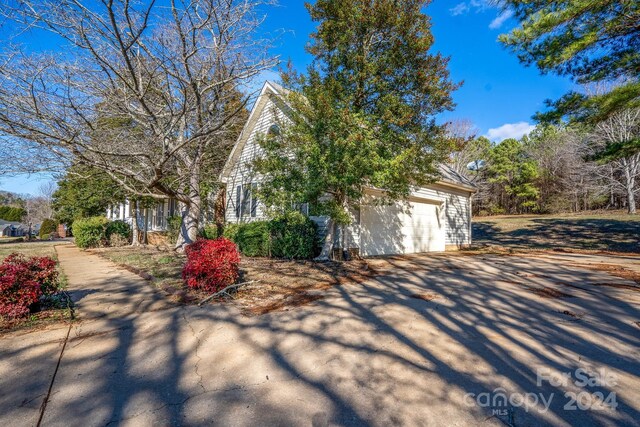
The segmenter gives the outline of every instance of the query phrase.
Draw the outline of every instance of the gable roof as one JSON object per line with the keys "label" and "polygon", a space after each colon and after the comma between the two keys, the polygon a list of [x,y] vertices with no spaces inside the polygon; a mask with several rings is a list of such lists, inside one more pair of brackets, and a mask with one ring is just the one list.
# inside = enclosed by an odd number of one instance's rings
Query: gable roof
{"label": "gable roof", "polygon": [[[288,91],[280,85],[274,82],[266,81],[258,96],[247,121],[227,160],[220,176],[220,181],[226,183],[235,163],[239,160],[243,150],[252,133],[255,126],[262,114],[267,104],[270,97],[283,95]],[[437,183],[462,189],[471,192],[476,192],[476,186],[468,179],[454,170],[448,164],[439,164],[439,170],[441,178]]]}
{"label": "gable roof", "polygon": [[220,181],[226,183],[235,163],[237,162],[257,122],[268,103],[269,96],[276,96],[285,92],[283,87],[273,82],[267,81],[263,86],[258,96],[247,121],[232,150],[224,166],[220,176]]}
{"label": "gable roof", "polygon": [[468,178],[461,174],[456,171],[447,164],[441,163],[438,165],[441,176],[440,182],[444,184],[450,184],[454,185],[468,188],[469,190],[476,191],[476,186]]}

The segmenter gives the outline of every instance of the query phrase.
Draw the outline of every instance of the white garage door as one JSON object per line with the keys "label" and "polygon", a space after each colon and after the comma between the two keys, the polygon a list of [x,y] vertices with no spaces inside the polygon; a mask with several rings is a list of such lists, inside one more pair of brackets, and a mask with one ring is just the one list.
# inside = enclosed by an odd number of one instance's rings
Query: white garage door
{"label": "white garage door", "polygon": [[411,201],[408,205],[400,203],[389,205],[364,205],[361,209],[361,253],[366,256],[400,254],[405,254],[445,250],[445,229],[442,212],[443,204],[436,202]]}

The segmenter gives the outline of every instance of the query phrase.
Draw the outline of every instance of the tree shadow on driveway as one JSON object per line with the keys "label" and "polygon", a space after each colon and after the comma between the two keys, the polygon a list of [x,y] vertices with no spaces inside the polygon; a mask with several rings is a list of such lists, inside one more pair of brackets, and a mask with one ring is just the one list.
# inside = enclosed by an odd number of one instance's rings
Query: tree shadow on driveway
{"label": "tree shadow on driveway", "polygon": [[[44,419],[45,424],[88,425],[122,424],[143,425],[479,425],[633,425],[640,416],[640,386],[638,310],[640,292],[592,284],[621,280],[600,272],[577,269],[535,258],[486,256],[470,257],[432,255],[370,261],[379,276],[361,285],[338,286],[327,291],[326,297],[309,305],[253,317],[242,316],[232,304],[217,304],[201,307],[167,307],[150,297],[129,306],[133,308],[120,316],[98,316],[85,311],[85,320],[75,328],[67,345]],[[545,380],[538,386],[538,373],[574,373],[579,367],[593,373],[602,368],[615,377],[616,383],[582,388],[571,384],[555,385]],[[566,392],[616,393],[618,409],[566,410]],[[498,399],[503,392],[507,397],[535,393],[553,401],[546,412],[541,401],[527,408]],[[131,279],[127,272],[115,281],[113,277],[92,281],[92,288],[129,286]],[[561,290],[571,298],[542,298],[530,289],[546,287]],[[113,292],[109,298],[125,306],[135,295],[128,292]],[[477,398],[487,392],[491,405],[479,404]],[[431,301],[414,298],[415,294],[430,294]]]}

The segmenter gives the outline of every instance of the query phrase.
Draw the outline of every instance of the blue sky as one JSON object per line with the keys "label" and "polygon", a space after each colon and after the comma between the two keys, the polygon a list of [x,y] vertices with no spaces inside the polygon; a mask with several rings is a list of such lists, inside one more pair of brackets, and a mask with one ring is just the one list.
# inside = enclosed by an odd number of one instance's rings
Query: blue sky
{"label": "blue sky", "polygon": [[[545,98],[557,99],[572,87],[570,80],[550,75],[542,76],[535,67],[526,67],[518,62],[518,58],[497,42],[498,35],[511,29],[515,24],[508,14],[503,14],[486,0],[434,0],[425,12],[432,17],[435,40],[434,50],[451,57],[449,66],[453,80],[464,82],[463,87],[454,93],[454,99],[457,105],[455,111],[444,114],[438,120],[468,119],[478,128],[480,134],[496,141],[509,137],[519,137],[533,127],[532,115],[543,108]],[[263,29],[270,35],[277,37],[274,53],[285,63],[290,59],[296,69],[303,70],[312,59],[304,49],[314,25],[309,18],[301,0],[280,0],[280,5],[266,10],[267,16]],[[37,193],[38,186],[50,178],[39,176],[21,177],[0,177],[0,189],[21,193]],[[277,72],[264,72],[262,79],[277,79]]]}

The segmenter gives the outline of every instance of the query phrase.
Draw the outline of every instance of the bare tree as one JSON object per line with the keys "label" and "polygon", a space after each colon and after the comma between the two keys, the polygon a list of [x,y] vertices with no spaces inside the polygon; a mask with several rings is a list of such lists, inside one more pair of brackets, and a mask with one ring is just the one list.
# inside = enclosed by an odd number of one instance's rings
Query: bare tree
{"label": "bare tree", "polygon": [[268,55],[268,41],[255,37],[263,18],[256,10],[268,0],[171,0],[168,5],[127,0],[97,2],[88,7],[82,0],[14,0],[0,6],[1,13],[21,27],[51,32],[66,42],[66,50],[58,53],[38,53],[5,47],[0,60],[0,131],[2,148],[15,153],[17,144],[27,160],[13,170],[5,168],[5,172],[58,168],[77,163],[89,165],[104,171],[132,195],[162,199],[171,197],[180,201],[182,224],[177,249],[195,240],[199,226],[203,196],[202,181],[218,175],[249,99],[241,92],[258,73],[273,66],[277,60]]}
{"label": "bare tree", "polygon": [[473,179],[476,175],[471,176],[470,171],[470,166],[479,168],[481,162],[485,159],[486,151],[489,147],[488,140],[486,145],[483,140],[477,140],[476,137],[479,131],[471,121],[466,119],[456,119],[446,124],[447,135],[453,145],[453,150],[450,159],[450,165],[458,173]]}
{"label": "bare tree", "polygon": [[53,219],[52,196],[56,189],[56,186],[54,182],[49,181],[40,185],[39,189],[39,193],[37,196],[27,195],[24,196],[25,203],[24,208],[26,213],[23,222],[27,224],[29,228],[28,238],[30,239],[33,226],[42,222],[46,219]]}
{"label": "bare tree", "polygon": [[588,142],[588,134],[584,129],[560,126],[549,126],[539,125],[526,139],[526,149],[528,157],[535,161],[539,169],[540,174],[536,184],[540,192],[539,209],[543,212],[555,212],[569,210],[577,211],[590,209],[592,202],[598,200],[606,191],[605,186],[597,173],[603,167],[595,162],[587,160],[592,156],[593,151]]}
{"label": "bare tree", "polygon": [[[614,114],[609,118],[597,125],[593,135],[595,146],[604,152],[604,157],[612,168],[612,173],[608,173],[611,185],[622,189],[626,195],[629,213],[634,215],[637,211],[636,204],[636,195],[639,191],[637,183],[640,176],[640,153],[634,146],[633,142],[640,138],[640,108],[624,110]],[[632,148],[626,148],[628,144]]]}

